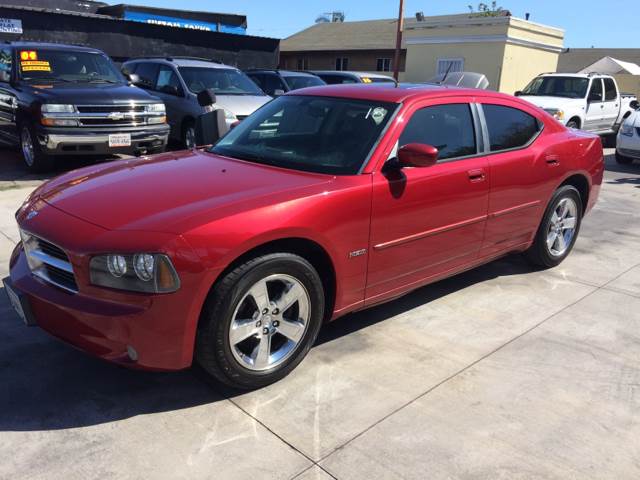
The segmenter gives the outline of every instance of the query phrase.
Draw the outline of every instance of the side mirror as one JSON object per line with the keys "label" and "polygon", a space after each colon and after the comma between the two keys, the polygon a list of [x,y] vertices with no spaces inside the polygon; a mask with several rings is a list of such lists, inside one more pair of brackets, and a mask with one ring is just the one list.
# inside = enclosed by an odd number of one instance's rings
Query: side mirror
{"label": "side mirror", "polygon": [[206,89],[201,91],[197,95],[197,100],[200,106],[205,107],[213,105],[216,103],[216,96],[213,89]]}
{"label": "side mirror", "polygon": [[438,157],[438,149],[435,147],[430,145],[415,143],[405,145],[398,150],[398,159],[401,167],[429,167],[436,164]]}
{"label": "side mirror", "polygon": [[523,92],[521,91],[516,91],[514,94],[514,96],[518,97],[523,95]]}
{"label": "side mirror", "polygon": [[161,87],[160,92],[170,95],[175,96],[181,96],[181,94],[177,86],[171,85],[165,85]]}
{"label": "side mirror", "polygon": [[632,110],[636,110],[640,109],[640,103],[638,100],[634,100],[630,102],[630,108],[634,109]]}
{"label": "side mirror", "polygon": [[9,71],[4,70],[0,70],[0,82],[7,83],[9,83],[11,79],[11,75]]}
{"label": "side mirror", "polygon": [[274,97],[278,97],[284,95],[286,92],[284,90],[280,89],[275,89],[273,95]]}

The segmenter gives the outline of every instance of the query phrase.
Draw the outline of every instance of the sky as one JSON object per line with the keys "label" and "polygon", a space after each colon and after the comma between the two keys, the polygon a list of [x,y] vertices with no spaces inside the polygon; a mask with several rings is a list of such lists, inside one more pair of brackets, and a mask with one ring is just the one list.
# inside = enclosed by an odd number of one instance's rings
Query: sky
{"label": "sky", "polygon": [[[514,16],[524,18],[525,13],[531,13],[531,21],[565,29],[565,47],[584,48],[640,48],[640,5],[634,0],[504,0],[497,4],[511,11]],[[235,0],[231,2],[215,0],[182,0],[178,3],[174,0],[128,0],[124,3],[170,8],[244,14],[248,19],[248,34],[278,38],[284,38],[312,25],[320,14],[336,10],[345,11],[347,21],[389,18],[397,18],[399,1],[395,0]],[[462,0],[405,0],[405,12],[407,17],[421,10],[427,15],[442,15],[468,12],[470,3],[477,7],[478,1]]]}

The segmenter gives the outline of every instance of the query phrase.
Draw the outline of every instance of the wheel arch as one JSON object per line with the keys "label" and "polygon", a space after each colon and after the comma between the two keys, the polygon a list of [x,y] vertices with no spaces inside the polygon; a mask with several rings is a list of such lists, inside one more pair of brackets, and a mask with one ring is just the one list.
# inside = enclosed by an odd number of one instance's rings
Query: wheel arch
{"label": "wheel arch", "polygon": [[573,115],[572,118],[571,116],[567,122],[567,124],[568,124],[573,121],[574,121],[577,123],[578,127],[578,129],[581,129],[583,124],[582,118],[581,117],[577,115]]}
{"label": "wheel arch", "polygon": [[227,274],[238,266],[255,257],[272,253],[289,253],[297,255],[308,261],[317,271],[321,279],[325,294],[325,322],[332,317],[335,306],[337,291],[337,276],[333,261],[327,250],[320,244],[310,239],[301,237],[286,237],[265,242],[251,248],[230,261],[217,277],[210,288],[207,297],[214,291],[218,284]]}
{"label": "wheel arch", "polygon": [[568,185],[575,187],[578,191],[581,197],[582,209],[583,215],[586,211],[588,206],[589,201],[590,185],[588,178],[584,175],[580,173],[577,173],[570,176],[563,181],[558,187],[559,189],[563,186]]}

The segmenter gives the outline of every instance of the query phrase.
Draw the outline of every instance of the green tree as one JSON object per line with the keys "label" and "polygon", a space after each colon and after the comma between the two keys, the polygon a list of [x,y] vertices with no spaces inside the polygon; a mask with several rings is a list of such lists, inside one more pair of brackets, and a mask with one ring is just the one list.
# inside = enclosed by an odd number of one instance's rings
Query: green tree
{"label": "green tree", "polygon": [[471,13],[475,16],[491,17],[500,16],[504,15],[506,11],[502,7],[498,6],[496,1],[492,1],[490,5],[486,3],[479,3],[476,10],[471,4],[468,7]]}

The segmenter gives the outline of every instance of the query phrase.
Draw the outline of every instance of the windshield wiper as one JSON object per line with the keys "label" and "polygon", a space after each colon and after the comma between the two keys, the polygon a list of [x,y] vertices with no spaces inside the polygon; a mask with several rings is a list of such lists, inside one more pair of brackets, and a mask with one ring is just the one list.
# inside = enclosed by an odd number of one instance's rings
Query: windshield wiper
{"label": "windshield wiper", "polygon": [[[89,83],[106,83],[115,84],[119,83],[119,82],[112,80],[100,78],[95,78],[97,79],[93,79],[89,80]],[[78,80],[77,82],[82,82],[82,80]]]}
{"label": "windshield wiper", "polygon": [[59,82],[72,83],[72,81],[63,78],[57,77],[38,77],[40,78],[32,77],[26,77],[22,79],[30,82],[38,82],[42,81],[47,82]]}

